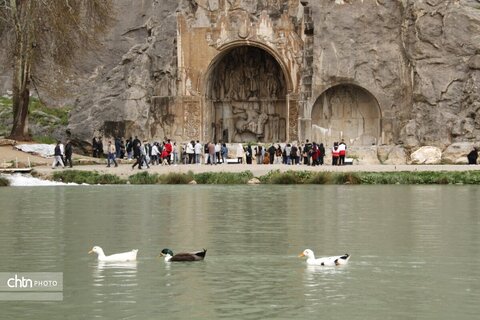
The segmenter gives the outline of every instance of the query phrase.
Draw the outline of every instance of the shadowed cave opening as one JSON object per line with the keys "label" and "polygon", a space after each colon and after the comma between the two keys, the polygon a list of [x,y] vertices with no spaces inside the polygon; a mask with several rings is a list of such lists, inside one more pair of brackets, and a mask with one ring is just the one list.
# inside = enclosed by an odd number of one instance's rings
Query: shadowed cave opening
{"label": "shadowed cave opening", "polygon": [[312,122],[312,141],[327,143],[328,146],[332,145],[334,141],[339,141],[343,138],[347,144],[359,146],[367,146],[379,143],[381,132],[381,114],[379,105],[375,97],[368,91],[358,86],[350,84],[341,84],[333,87],[325,91],[317,100],[313,107],[311,116]]}

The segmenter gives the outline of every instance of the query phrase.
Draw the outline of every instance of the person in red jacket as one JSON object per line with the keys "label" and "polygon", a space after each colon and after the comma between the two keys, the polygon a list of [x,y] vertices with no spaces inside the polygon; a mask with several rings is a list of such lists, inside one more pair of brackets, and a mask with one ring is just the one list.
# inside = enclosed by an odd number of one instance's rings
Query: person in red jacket
{"label": "person in red jacket", "polygon": [[172,151],[173,151],[173,147],[170,139],[167,139],[167,141],[164,146],[164,149],[162,151],[162,159],[164,159],[163,156],[164,156],[163,151],[166,151],[166,157],[165,157],[168,163],[169,164],[170,164],[170,160]]}
{"label": "person in red jacket", "polygon": [[339,147],[338,149],[338,144],[339,143],[335,142],[333,147],[332,150],[332,165],[334,166],[338,165],[338,161],[340,154]]}

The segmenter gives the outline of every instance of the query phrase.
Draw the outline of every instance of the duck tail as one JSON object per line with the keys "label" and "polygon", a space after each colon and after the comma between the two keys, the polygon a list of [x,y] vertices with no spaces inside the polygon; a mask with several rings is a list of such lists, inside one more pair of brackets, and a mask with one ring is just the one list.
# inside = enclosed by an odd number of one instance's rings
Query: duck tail
{"label": "duck tail", "polygon": [[350,257],[350,255],[349,254],[345,254],[337,258],[334,262],[336,266],[340,265],[345,264],[347,263]]}

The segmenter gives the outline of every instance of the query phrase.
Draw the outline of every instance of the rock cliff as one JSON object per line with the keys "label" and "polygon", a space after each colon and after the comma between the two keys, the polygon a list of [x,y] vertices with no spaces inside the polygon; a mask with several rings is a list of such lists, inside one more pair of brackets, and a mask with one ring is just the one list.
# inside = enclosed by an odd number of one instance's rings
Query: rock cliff
{"label": "rock cliff", "polygon": [[[253,22],[259,20],[263,12],[267,12],[276,24],[283,11],[288,11],[291,19],[303,22],[305,27],[295,25],[305,43],[303,61],[304,75],[299,84],[303,89],[305,104],[299,107],[298,116],[314,122],[312,109],[323,100],[326,91],[338,85],[358,86],[370,94],[379,106],[378,130],[374,142],[378,144],[400,145],[410,151],[427,145],[443,149],[454,143],[477,143],[480,137],[480,0],[312,0],[308,1],[290,0],[117,0],[117,23],[105,39],[104,48],[97,53],[95,61],[90,58],[79,78],[85,80],[77,97],[75,110],[71,113],[69,129],[78,141],[89,142],[93,135],[136,135],[148,138],[163,138],[153,124],[169,121],[169,113],[158,112],[158,100],[171,107],[179,93],[179,82],[183,71],[177,68],[182,57],[178,55],[178,14],[185,16],[190,27],[210,25],[220,19],[222,10],[232,12],[246,11]],[[309,128],[299,139],[309,138]],[[307,45],[309,35],[314,42]],[[310,56],[305,52],[311,49]]]}

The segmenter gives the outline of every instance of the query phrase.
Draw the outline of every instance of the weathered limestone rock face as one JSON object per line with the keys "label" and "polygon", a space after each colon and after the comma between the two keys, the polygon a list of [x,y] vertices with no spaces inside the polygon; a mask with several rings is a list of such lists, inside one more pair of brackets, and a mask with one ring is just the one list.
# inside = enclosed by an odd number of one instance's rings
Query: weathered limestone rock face
{"label": "weathered limestone rock face", "polygon": [[[177,0],[147,0],[139,1],[123,0],[114,2],[118,7],[119,24],[112,33],[115,40],[105,42],[117,53],[117,61],[111,68],[108,63],[100,65],[90,77],[84,87],[84,93],[78,97],[76,109],[71,114],[69,128],[74,138],[79,142],[89,142],[94,135],[103,135],[108,137],[134,135],[145,137],[155,136],[155,132],[151,132],[151,123],[166,121],[170,123],[161,113],[155,112],[157,103],[152,97],[160,95],[165,96],[174,96],[176,71],[175,67],[176,37],[176,10],[179,5]],[[125,18],[128,23],[121,23]],[[127,49],[125,43],[130,44]]]}
{"label": "weathered limestone rock face", "polygon": [[480,121],[478,117],[480,110],[480,73],[478,67],[478,57],[480,50],[480,3],[476,1],[438,1],[408,1],[404,11],[405,15],[403,26],[404,32],[407,37],[404,42],[407,56],[412,66],[413,86],[414,86],[412,112],[410,118],[414,127],[419,144],[423,145],[427,144],[444,147],[453,142],[472,141],[479,138],[480,130]]}
{"label": "weathered limestone rock face", "polygon": [[473,150],[474,144],[467,142],[461,142],[459,143],[454,143],[447,147],[442,154],[442,162],[449,164],[468,164],[467,155]]}
{"label": "weathered limestone rock face", "polygon": [[[247,0],[147,0],[141,1],[123,0],[116,2],[123,13],[128,8],[127,23],[120,21],[106,45],[116,53],[108,58],[119,57],[115,65],[103,62],[91,76],[70,119],[70,131],[80,141],[90,141],[94,134],[127,136],[136,135],[150,139],[162,139],[166,136],[181,141],[196,139],[204,141],[221,139],[229,142],[315,140],[328,146],[342,138],[352,147],[358,146],[369,150],[370,145],[400,145],[411,150],[427,144],[443,149],[452,143],[477,141],[480,136],[480,2],[471,0],[447,1],[373,0],[351,1]],[[396,163],[407,155],[402,147],[381,161]],[[364,158],[379,161],[379,154],[366,151]]]}
{"label": "weathered limestone rock face", "polygon": [[[354,160],[354,164],[364,165],[371,164],[380,164],[380,161],[378,155],[378,151],[376,146],[371,146],[369,147],[354,147],[348,148],[347,153],[347,157],[353,158]],[[331,159],[330,157],[327,158]],[[328,164],[328,159],[327,162]]]}
{"label": "weathered limestone rock face", "polygon": [[[317,127],[323,130],[325,138],[317,134],[316,139],[325,139],[329,144],[343,137],[351,145],[391,144],[400,142],[398,133],[408,117],[412,102],[411,100],[412,86],[410,65],[404,49],[402,36],[403,13],[403,4],[399,1],[311,1],[315,28],[314,49],[314,81],[312,97],[309,104],[312,106],[311,119],[314,137]],[[307,120],[310,116],[307,110],[304,115]]]}
{"label": "weathered limestone rock face", "polygon": [[397,165],[406,164],[407,162],[407,155],[405,150],[402,146],[396,145],[384,145],[386,146],[382,146],[378,147],[378,157],[381,163],[386,164],[393,165]]}
{"label": "weathered limestone rock face", "polygon": [[441,162],[442,154],[441,150],[437,147],[429,146],[425,146],[420,148],[411,154],[411,163],[414,164],[440,164]]}

